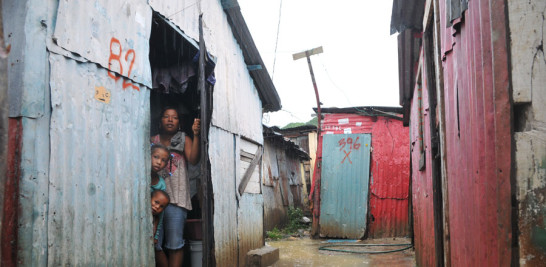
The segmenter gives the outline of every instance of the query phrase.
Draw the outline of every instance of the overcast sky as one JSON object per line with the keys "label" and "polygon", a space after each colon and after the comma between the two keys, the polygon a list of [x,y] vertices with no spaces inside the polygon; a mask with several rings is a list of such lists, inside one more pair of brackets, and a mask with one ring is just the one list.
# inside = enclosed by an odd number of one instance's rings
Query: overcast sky
{"label": "overcast sky", "polygon": [[280,21],[275,67],[275,47],[279,17],[280,0],[239,0],[242,12],[267,69],[271,76],[281,99],[282,111],[264,114],[264,124],[271,126],[276,125],[281,127],[291,122],[302,122],[310,120],[316,103],[314,91],[306,59],[293,60],[291,54],[322,46],[325,52],[311,57],[320,97],[323,107],[376,106],[399,106],[398,93],[398,76],[396,35],[389,36],[392,1],[348,0],[329,1],[321,0],[283,0]]}

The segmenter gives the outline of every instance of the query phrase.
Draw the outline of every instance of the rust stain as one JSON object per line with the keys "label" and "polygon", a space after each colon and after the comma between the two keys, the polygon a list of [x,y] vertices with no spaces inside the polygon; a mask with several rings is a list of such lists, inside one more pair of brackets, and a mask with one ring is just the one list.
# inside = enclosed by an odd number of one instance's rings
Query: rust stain
{"label": "rust stain", "polygon": [[19,199],[19,189],[21,154],[22,142],[22,125],[21,118],[9,118],[8,139],[7,175],[4,190],[3,222],[1,232],[1,266],[17,266],[17,227]]}
{"label": "rust stain", "polygon": [[520,259],[520,264],[527,266],[542,266],[546,260],[546,211],[545,188],[538,188],[528,192],[526,197],[519,203],[519,211],[518,222],[520,235],[519,236],[519,248],[521,251],[520,255],[527,255]]}

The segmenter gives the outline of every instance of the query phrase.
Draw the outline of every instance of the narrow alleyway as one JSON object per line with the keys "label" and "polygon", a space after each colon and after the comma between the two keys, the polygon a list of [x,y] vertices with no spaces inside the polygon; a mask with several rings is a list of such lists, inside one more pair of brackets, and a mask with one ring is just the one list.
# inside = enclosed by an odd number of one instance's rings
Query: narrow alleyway
{"label": "narrow alleyway", "polygon": [[[273,267],[312,266],[375,266],[387,266],[391,267],[398,266],[416,266],[413,248],[398,252],[383,254],[361,254],[338,252],[319,250],[319,248],[327,245],[340,243],[329,243],[324,239],[314,240],[307,237],[302,238],[293,238],[276,241],[267,242],[267,244],[273,247],[279,248],[280,258]],[[410,243],[410,240],[405,238],[387,238],[383,239],[365,240],[354,244],[403,244]],[[362,249],[362,248],[347,247],[342,249],[349,249],[357,251],[376,251],[397,249],[402,247],[393,247],[381,248],[375,247]]]}

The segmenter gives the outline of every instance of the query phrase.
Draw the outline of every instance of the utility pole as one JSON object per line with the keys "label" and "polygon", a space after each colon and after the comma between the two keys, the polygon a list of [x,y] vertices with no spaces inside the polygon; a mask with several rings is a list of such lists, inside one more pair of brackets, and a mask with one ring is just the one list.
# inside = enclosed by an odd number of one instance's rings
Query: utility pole
{"label": "utility pole", "polygon": [[297,60],[306,57],[308,64],[311,77],[314,88],[316,98],[317,106],[317,150],[314,169],[313,174],[314,185],[312,189],[313,203],[312,237],[315,238],[319,237],[320,227],[319,223],[320,213],[320,195],[321,167],[322,151],[321,120],[321,104],[312,66],[310,56],[313,55],[323,53],[323,48],[322,46],[299,53],[293,54],[293,60]]}

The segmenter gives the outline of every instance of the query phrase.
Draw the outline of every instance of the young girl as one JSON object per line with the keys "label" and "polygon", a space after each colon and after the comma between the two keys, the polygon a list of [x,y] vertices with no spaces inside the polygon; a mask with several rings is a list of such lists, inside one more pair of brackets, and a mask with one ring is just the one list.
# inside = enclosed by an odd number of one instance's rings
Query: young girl
{"label": "young girl", "polygon": [[160,144],[153,144],[151,150],[151,190],[152,192],[156,190],[161,190],[166,191],[166,184],[164,178],[159,175],[159,172],[165,168],[170,158],[170,153],[168,148]]}
{"label": "young girl", "polygon": [[[151,181],[152,203],[152,209],[154,217],[154,244],[156,257],[156,266],[165,266],[167,261],[165,253],[162,251],[163,231],[163,211],[170,201],[168,194],[165,192],[166,188],[166,184],[164,179],[159,173],[166,167],[170,157],[170,151],[164,146],[160,144],[153,144],[151,150]],[[155,213],[156,209],[160,204],[158,199],[154,199],[154,195],[160,198],[162,197],[157,195],[164,195],[169,201],[163,206],[161,206],[160,212]],[[157,192],[162,192],[162,194],[157,194]]]}

